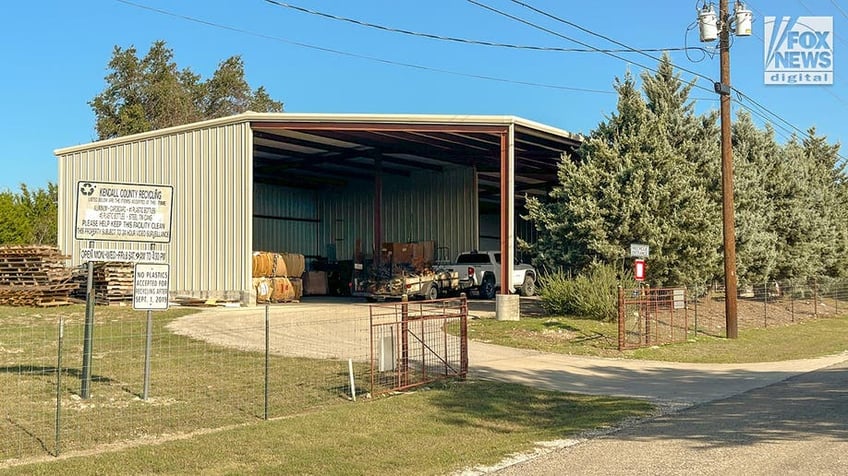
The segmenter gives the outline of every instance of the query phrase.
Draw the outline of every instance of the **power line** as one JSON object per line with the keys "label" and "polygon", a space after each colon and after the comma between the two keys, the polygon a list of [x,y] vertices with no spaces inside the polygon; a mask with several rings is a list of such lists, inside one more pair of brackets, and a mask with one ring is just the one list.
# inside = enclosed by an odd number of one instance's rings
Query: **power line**
{"label": "power line", "polygon": [[781,123],[784,124],[793,131],[803,135],[805,134],[805,132],[793,124],[789,122],[784,119],[779,115],[773,112],[769,109],[754,99],[736,88],[732,88],[734,92],[738,95],[740,99],[744,99],[754,105],[766,114],[775,119]]}
{"label": "power line", "polygon": [[[554,15],[532,6],[520,0],[509,0],[514,3],[529,9],[541,15],[574,27],[580,30],[636,52],[658,61],[662,60],[642,52],[623,43],[606,36]],[[806,133],[741,91],[736,88],[732,88],[740,97],[745,99],[754,104],[767,114],[775,118],[779,121],[787,125],[791,129],[798,132],[802,135],[806,135]],[[466,0],[472,3],[500,14],[517,21],[556,35],[562,37],[575,41],[562,35],[528,21],[519,18],[483,4],[475,0]],[[711,79],[703,75],[678,66],[678,69],[688,72],[702,78]],[[841,159],[846,160],[843,156],[837,154]],[[620,59],[625,60],[615,55],[610,55]],[[656,71],[650,68],[651,71]]]}
{"label": "power line", "polygon": [[788,127],[778,122],[775,122],[772,116],[760,109],[752,103],[750,105],[743,102],[743,101],[747,100],[747,96],[744,97],[737,92],[737,98],[733,99],[733,102],[739,107],[757,117],[761,119],[765,122],[773,126],[775,132],[780,135],[783,139],[788,140],[798,131],[792,127]]}
{"label": "power line", "polygon": [[[265,0],[266,2],[279,7],[292,9],[304,13],[325,18],[383,31],[436,40],[483,46],[508,48],[513,49],[555,52],[594,53],[599,51],[598,49],[580,48],[568,48],[513,44],[446,36],[423,32],[409,30],[377,24],[314,10],[291,4],[274,0]],[[667,51],[704,50],[699,47],[671,47],[667,48],[657,48],[643,49],[642,51],[658,52]],[[609,49],[601,51],[616,53],[622,53],[635,52],[631,48],[624,49]]]}
{"label": "power line", "polygon": [[[625,44],[605,35],[593,31],[580,25],[557,16],[519,0],[509,0],[514,3],[553,20],[570,26],[579,30],[607,41],[622,47],[628,51],[643,55],[660,63],[661,59],[647,53],[645,49],[637,49]],[[712,82],[713,79],[700,73],[678,66],[676,66],[677,69]]]}
{"label": "power line", "polygon": [[[472,74],[402,62],[309,44],[226,25],[141,4],[128,0],[115,0],[123,4],[210,27],[270,40],[308,49],[385,64],[463,77],[534,87],[541,87],[549,89],[582,92],[600,94],[616,94],[616,91],[571,87],[567,86],[501,78],[483,75]],[[617,59],[634,64],[648,70],[657,73],[655,69],[623,58],[608,50],[606,51],[581,42],[516,17],[513,19],[576,43],[586,46],[592,51],[607,54]],[[734,101],[740,106],[770,123],[765,113],[750,108],[741,103],[742,97],[755,103],[751,98],[740,91],[733,88],[738,94],[742,94],[739,101]],[[781,118],[763,106],[756,103],[771,116],[789,125],[793,131],[804,132]],[[691,97],[692,101],[713,101],[715,99]],[[699,88],[711,93],[714,91],[694,84]],[[492,10],[487,5],[478,4],[478,6]],[[777,125],[781,130],[788,131],[786,127]],[[627,51],[634,51],[634,48],[627,47]],[[468,1],[477,4],[473,0]]]}
{"label": "power line", "polygon": [[[798,2],[806,11],[812,15],[816,15],[817,14],[802,1],[804,0],[798,0]],[[834,32],[834,37],[838,40],[844,44],[848,45],[848,41],[847,41],[840,35],[836,32]],[[838,10],[843,11],[835,3],[831,0],[837,8]],[[844,11],[843,14],[844,16]]]}
{"label": "power line", "polygon": [[[740,101],[745,100],[755,105],[762,112],[757,114],[760,117],[772,124],[786,131],[791,135],[795,135],[796,132],[800,137],[804,137],[808,135],[807,131],[802,130],[793,124],[787,121],[752,98],[733,88],[739,97]],[[848,162],[848,157],[836,152],[835,156],[844,162]],[[736,103],[754,113],[755,111],[749,107],[746,107],[740,103]],[[777,120],[778,122],[768,119],[766,115]],[[785,127],[780,125],[779,123],[785,124]]]}
{"label": "power line", "polygon": [[[475,0],[467,0],[468,2],[490,11],[539,30],[573,42],[589,48],[597,52],[602,53],[625,62],[634,64],[640,67],[658,74],[656,69],[650,67],[633,61],[620,56],[614,53],[602,50],[584,42],[570,37],[532,22],[508,13]],[[713,92],[713,90],[699,85],[696,82],[693,86],[709,92]],[[698,75],[704,77],[706,76]]]}
{"label": "power line", "polygon": [[830,0],[831,2],[838,11],[847,19],[848,19],[848,13],[846,13],[846,11],[841,8],[835,0]]}
{"label": "power line", "polygon": [[276,41],[299,47],[345,56],[391,65],[457,76],[490,81],[559,90],[600,94],[616,94],[615,91],[575,87],[529,81],[515,80],[462,72],[397,61],[314,45],[290,40],[280,37],[265,34],[221,24],[198,18],[144,5],[128,0],[114,0],[121,3],[160,14],[211,27],[252,36],[259,38]]}
{"label": "power line", "polygon": [[[825,86],[824,90],[838,101],[844,105],[848,105],[848,102],[832,90],[833,89]],[[765,18],[765,15],[754,7],[749,2],[745,4],[753,10],[756,14],[762,18]],[[800,5],[810,14],[815,14],[802,0],[798,0]],[[763,109],[768,112],[767,113],[781,121],[784,120],[766,108]],[[844,11],[837,5],[835,1],[831,0],[835,7],[844,15],[848,18]],[[802,131],[798,128],[790,124],[791,128],[795,131],[800,132],[802,135],[806,135],[806,132]],[[848,162],[848,158],[842,155],[837,153],[837,157],[846,162]],[[837,38],[844,43],[848,44],[845,40],[837,36]],[[757,37],[764,41],[763,39],[758,36]],[[750,100],[752,98],[745,96]]]}

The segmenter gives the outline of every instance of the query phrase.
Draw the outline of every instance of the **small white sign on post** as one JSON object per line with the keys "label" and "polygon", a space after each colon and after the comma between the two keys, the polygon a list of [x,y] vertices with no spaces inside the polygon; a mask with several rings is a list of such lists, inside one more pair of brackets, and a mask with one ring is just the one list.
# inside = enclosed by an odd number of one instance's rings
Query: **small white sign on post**
{"label": "small white sign on post", "polygon": [[685,289],[673,289],[673,309],[685,309]]}
{"label": "small white sign on post", "polygon": [[649,250],[649,245],[645,244],[637,243],[630,243],[630,257],[639,258],[648,258],[650,249]]}
{"label": "small white sign on post", "polygon": [[138,310],[167,310],[169,302],[169,264],[145,264],[137,263],[134,267],[134,276],[133,309]]}

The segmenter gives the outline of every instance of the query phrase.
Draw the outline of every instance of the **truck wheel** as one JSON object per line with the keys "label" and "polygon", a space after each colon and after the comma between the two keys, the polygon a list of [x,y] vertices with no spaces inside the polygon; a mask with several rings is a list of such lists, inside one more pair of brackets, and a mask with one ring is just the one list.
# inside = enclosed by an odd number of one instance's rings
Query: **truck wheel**
{"label": "truck wheel", "polygon": [[434,300],[438,299],[439,295],[439,291],[438,286],[434,283],[432,283],[427,291],[426,295],[426,299],[429,300]]}
{"label": "truck wheel", "polygon": [[525,275],[524,280],[519,290],[520,294],[527,297],[535,295],[535,281],[531,275]]}
{"label": "truck wheel", "polygon": [[495,297],[495,286],[494,279],[490,276],[485,276],[479,288],[480,298],[490,300]]}

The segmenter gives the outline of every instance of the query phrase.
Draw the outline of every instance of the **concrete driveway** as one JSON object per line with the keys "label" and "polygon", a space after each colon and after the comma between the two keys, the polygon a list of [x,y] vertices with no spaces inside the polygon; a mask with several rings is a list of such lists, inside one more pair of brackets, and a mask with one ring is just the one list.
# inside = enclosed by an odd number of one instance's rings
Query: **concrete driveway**
{"label": "concrete driveway", "polygon": [[622,359],[609,359],[547,353],[529,350],[509,348],[471,341],[469,345],[470,372],[473,377],[492,379],[529,385],[534,387],[568,392],[636,397],[679,407],[716,400],[781,381],[787,378],[848,360],[848,353],[814,359],[790,361],[743,364],[692,364]]}

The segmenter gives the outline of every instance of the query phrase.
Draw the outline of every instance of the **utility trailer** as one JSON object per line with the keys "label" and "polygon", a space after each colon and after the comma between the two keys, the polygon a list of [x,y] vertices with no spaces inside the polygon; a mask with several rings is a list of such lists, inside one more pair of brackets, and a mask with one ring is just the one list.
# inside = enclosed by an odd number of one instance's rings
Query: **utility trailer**
{"label": "utility trailer", "polygon": [[439,268],[437,269],[426,269],[420,272],[404,270],[399,270],[390,277],[381,279],[377,278],[355,283],[353,295],[364,297],[370,301],[381,301],[389,299],[401,299],[403,295],[407,295],[409,299],[419,299],[434,300],[442,297],[458,295],[460,291],[459,274],[451,269]]}

